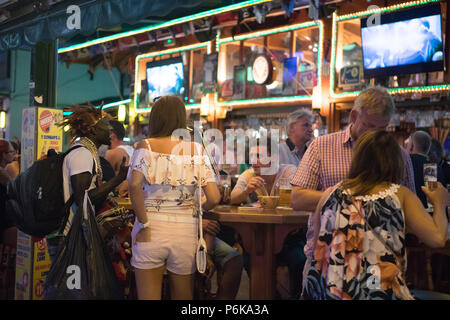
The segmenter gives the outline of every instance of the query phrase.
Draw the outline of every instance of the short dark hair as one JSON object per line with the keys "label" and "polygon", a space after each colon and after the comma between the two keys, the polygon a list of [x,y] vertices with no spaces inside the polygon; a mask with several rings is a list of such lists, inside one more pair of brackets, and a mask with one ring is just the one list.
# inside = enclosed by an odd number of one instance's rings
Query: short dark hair
{"label": "short dark hair", "polygon": [[109,122],[112,128],[111,132],[115,134],[119,140],[123,140],[123,139],[125,136],[126,132],[124,127],[121,122],[118,121],[114,119],[113,119],[109,121]]}
{"label": "short dark hair", "polygon": [[186,129],[186,110],[183,102],[178,96],[162,96],[152,107],[149,118],[149,137],[164,137],[171,136],[174,131],[178,129]]}
{"label": "short dark hair", "polygon": [[371,130],[366,132],[360,137],[359,137],[353,150],[350,172],[342,184],[342,189],[351,189],[354,196],[365,195],[373,189],[377,185],[383,182],[400,183],[403,177],[404,163],[400,147],[393,136],[389,132],[383,131],[375,131]]}

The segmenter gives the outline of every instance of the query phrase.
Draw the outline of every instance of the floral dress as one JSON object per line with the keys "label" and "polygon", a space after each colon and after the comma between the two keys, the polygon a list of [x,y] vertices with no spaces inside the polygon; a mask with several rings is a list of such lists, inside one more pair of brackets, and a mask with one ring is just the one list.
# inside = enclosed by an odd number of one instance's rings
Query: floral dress
{"label": "floral dress", "polygon": [[310,265],[303,293],[305,299],[325,300],[378,299],[382,300],[401,299],[414,299],[406,286],[405,277],[406,264],[405,235],[405,221],[399,200],[396,193],[400,185],[393,184],[383,192],[368,196],[358,196],[354,197],[338,186],[329,196],[320,213],[320,229],[318,238],[315,246],[313,259]]}

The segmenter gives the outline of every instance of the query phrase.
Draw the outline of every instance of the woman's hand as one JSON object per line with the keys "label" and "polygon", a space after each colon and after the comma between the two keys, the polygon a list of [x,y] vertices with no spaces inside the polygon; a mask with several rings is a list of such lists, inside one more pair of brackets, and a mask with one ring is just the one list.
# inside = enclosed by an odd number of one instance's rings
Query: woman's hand
{"label": "woman's hand", "polygon": [[136,234],[135,239],[136,242],[149,242],[151,241],[151,237],[150,228],[147,227],[147,228],[142,229]]}
{"label": "woman's hand", "polygon": [[253,192],[257,189],[261,188],[265,188],[265,182],[263,178],[258,176],[255,176],[250,179],[245,190],[247,194],[251,194]]}
{"label": "woman's hand", "polygon": [[436,206],[444,205],[445,206],[448,202],[448,193],[447,191],[440,182],[437,182],[437,188],[432,190],[428,189],[427,187],[421,186],[422,190],[430,200],[433,205]]}

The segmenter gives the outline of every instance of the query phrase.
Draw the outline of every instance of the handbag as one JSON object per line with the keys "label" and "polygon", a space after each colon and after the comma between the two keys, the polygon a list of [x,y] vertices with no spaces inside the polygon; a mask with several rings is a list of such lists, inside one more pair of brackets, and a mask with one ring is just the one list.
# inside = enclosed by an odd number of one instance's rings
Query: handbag
{"label": "handbag", "polygon": [[197,207],[198,212],[199,234],[199,239],[196,252],[196,263],[197,269],[199,273],[204,274],[206,270],[207,264],[207,247],[206,242],[203,237],[202,216],[203,212],[202,211],[202,203],[201,199],[202,197],[201,182],[201,178],[200,176],[201,170],[199,170],[198,185],[198,190],[197,194],[198,200],[198,209]]}

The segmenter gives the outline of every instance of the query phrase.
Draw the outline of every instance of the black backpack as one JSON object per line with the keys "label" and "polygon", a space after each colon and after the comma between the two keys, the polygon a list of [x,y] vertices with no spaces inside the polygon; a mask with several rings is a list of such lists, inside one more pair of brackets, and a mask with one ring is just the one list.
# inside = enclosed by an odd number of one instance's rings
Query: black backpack
{"label": "black backpack", "polygon": [[69,209],[73,202],[73,196],[66,202],[64,201],[63,180],[63,175],[62,171],[64,158],[71,151],[82,146],[76,146],[63,153],[49,155],[46,159],[35,161],[31,167],[17,176],[14,180],[10,181],[7,186],[7,192],[6,213],[20,231],[32,236],[43,237],[57,230],[62,229],[64,221],[67,221]]}

